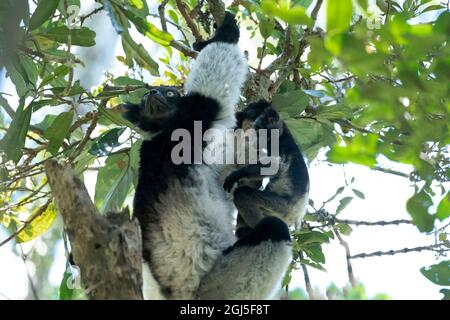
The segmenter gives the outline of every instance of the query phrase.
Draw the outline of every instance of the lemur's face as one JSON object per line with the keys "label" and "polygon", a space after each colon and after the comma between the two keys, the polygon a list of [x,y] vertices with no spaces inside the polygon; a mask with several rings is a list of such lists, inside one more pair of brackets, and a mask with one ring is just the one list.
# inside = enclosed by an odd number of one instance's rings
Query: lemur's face
{"label": "lemur's face", "polygon": [[168,86],[162,86],[160,87],[152,88],[142,99],[140,105],[131,104],[127,104],[124,106],[126,111],[124,117],[143,130],[149,132],[155,132],[163,129],[167,122],[166,121],[170,120],[176,110],[179,101],[182,96],[177,88]]}
{"label": "lemur's face", "polygon": [[179,92],[176,88],[172,87],[160,87],[151,89],[143,98],[141,104],[141,115],[147,118],[152,119],[157,119],[164,118],[172,114],[176,109],[177,104],[181,96]]}
{"label": "lemur's face", "polygon": [[259,102],[255,103],[252,103],[247,106],[243,111],[239,112],[236,113],[237,127],[246,130],[253,128],[253,125],[256,119],[258,119],[270,105],[264,102]]}

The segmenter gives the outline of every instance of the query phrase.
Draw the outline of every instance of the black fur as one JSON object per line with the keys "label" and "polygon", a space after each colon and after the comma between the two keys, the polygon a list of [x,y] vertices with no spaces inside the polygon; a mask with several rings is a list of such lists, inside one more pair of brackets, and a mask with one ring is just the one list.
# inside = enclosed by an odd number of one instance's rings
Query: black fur
{"label": "black fur", "polygon": [[253,229],[249,230],[242,236],[239,239],[235,244],[224,251],[225,255],[229,253],[233,250],[240,247],[245,246],[255,246],[259,244],[264,241],[270,240],[275,242],[282,241],[291,241],[290,233],[288,228],[286,224],[280,219],[276,217],[266,217],[261,220]]}
{"label": "black fur", "polygon": [[229,12],[225,12],[224,20],[222,24],[216,31],[214,37],[209,40],[205,41],[199,42],[194,43],[193,47],[196,51],[200,51],[209,44],[215,42],[221,42],[230,43],[234,44],[238,42],[240,34],[239,28],[236,23],[235,16]]}
{"label": "black fur", "polygon": [[[162,281],[163,276],[153,270],[165,267],[157,264],[162,262],[156,258],[151,236],[162,236],[158,241],[171,245],[171,234],[161,234],[161,219],[166,212],[164,208],[158,211],[157,206],[166,195],[177,191],[170,188],[169,181],[179,181],[182,187],[186,186],[193,189],[197,186],[205,188],[198,183],[198,178],[192,159],[190,163],[184,164],[174,164],[171,157],[172,149],[180,142],[171,140],[172,132],[177,129],[185,129],[194,137],[194,121],[201,121],[202,127],[202,134],[211,127],[218,117],[222,107],[214,97],[207,97],[194,93],[190,93],[184,96],[179,95],[167,96],[167,92],[175,89],[170,87],[159,87],[146,94],[139,105],[127,104],[125,117],[151,137],[143,142],[140,152],[140,166],[134,202],[134,214],[140,222],[144,246],[143,253],[144,260],[148,263],[154,277],[159,284],[162,294],[167,298],[177,297],[177,288],[183,287],[183,283],[176,283],[167,277]],[[276,241],[289,240],[289,232],[281,226],[279,221],[269,219],[262,222],[259,227],[249,232],[247,239],[236,243],[233,247],[256,245],[265,240],[271,240]],[[223,25],[219,27],[213,39],[197,45],[199,51],[210,43],[218,41],[230,43],[237,43],[240,34],[233,15],[227,13]],[[191,143],[192,158],[197,151],[193,148],[204,148]],[[208,224],[208,220],[191,223]],[[197,235],[193,235],[192,241],[198,241]],[[201,192],[209,192],[200,188]]]}
{"label": "black fur", "polygon": [[[302,154],[293,136],[272,105],[266,101],[263,100],[249,105],[241,112],[236,113],[237,123],[238,128],[242,127],[245,120],[252,121],[254,129],[280,129],[279,144],[279,155],[281,159],[281,165],[288,164],[287,173],[283,175],[277,174],[270,177],[270,181],[263,191],[245,186],[241,186],[236,189],[234,193],[234,202],[239,212],[246,211],[251,211],[256,212],[259,210],[263,213],[278,212],[280,215],[287,214],[288,207],[307,193],[309,188],[309,179],[308,170]],[[258,163],[244,166],[231,173],[225,180],[224,187],[225,191],[230,191],[235,183],[237,183],[243,178],[252,178],[263,179],[260,173],[262,165]],[[288,193],[280,194],[275,191],[272,187],[282,179],[289,179],[288,183],[291,187]],[[240,237],[246,234],[249,230],[242,217],[238,217],[238,229],[236,234]],[[270,144],[269,140],[268,147],[268,154],[271,155]]]}

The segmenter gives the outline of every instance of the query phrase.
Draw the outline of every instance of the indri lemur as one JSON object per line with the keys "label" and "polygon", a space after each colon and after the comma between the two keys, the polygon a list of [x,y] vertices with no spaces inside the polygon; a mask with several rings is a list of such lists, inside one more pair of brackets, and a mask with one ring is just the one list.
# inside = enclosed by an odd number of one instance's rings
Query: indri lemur
{"label": "indri lemur", "polygon": [[[234,192],[234,202],[238,211],[236,233],[239,238],[251,229],[247,227],[254,227],[266,216],[277,216],[290,225],[297,225],[303,218],[308,200],[309,184],[309,176],[303,156],[292,135],[287,127],[271,104],[266,101],[262,100],[255,103],[249,104],[243,111],[236,114],[237,122],[237,128],[246,129],[279,129],[279,170],[272,176],[262,176],[261,171],[262,166],[261,162],[241,166],[226,177],[223,188],[230,193],[234,184],[238,183],[238,187]],[[258,189],[265,177],[270,179],[263,191]],[[272,153],[270,149],[270,140],[267,144],[269,157]],[[249,181],[254,184],[249,186]],[[270,133],[266,136],[270,138]],[[240,186],[239,182],[243,182]]]}
{"label": "indri lemur", "polygon": [[233,204],[225,198],[225,193],[219,182],[216,169],[204,163],[198,164],[187,163],[175,164],[171,158],[172,148],[179,143],[173,140],[172,133],[177,129],[183,129],[194,137],[194,121],[201,121],[203,132],[209,128],[232,129],[235,125],[235,110],[248,69],[246,60],[238,45],[239,30],[233,15],[226,13],[224,20],[211,40],[196,46],[201,51],[193,65],[185,83],[185,96],[180,96],[177,91],[167,87],[154,89],[144,96],[140,105],[127,104],[126,117],[145,132],[144,139],[140,152],[140,168],[134,202],[134,214],[139,220],[142,227],[144,267],[144,298],[189,299],[267,299],[277,289],[289,263],[291,251],[289,229],[283,221],[273,217],[265,218],[244,237],[238,240],[233,231]]}

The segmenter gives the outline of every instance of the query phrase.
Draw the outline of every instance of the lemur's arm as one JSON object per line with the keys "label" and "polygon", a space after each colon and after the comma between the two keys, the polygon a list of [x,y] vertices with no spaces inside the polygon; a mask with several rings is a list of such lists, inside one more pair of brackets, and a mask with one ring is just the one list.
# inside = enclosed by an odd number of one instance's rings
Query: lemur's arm
{"label": "lemur's arm", "polygon": [[[252,164],[241,167],[232,172],[226,177],[224,182],[223,187],[227,192],[231,192],[233,185],[238,182],[242,179],[246,178],[252,180],[261,180],[265,178],[273,176],[277,174],[277,172],[273,172],[271,175],[263,174],[262,169],[267,166],[260,163]],[[264,158],[273,162],[279,162],[279,157],[266,157]]]}
{"label": "lemur's arm", "polygon": [[193,65],[185,83],[185,89],[187,97],[199,95],[217,101],[219,105],[219,109],[215,120],[224,120],[229,128],[233,125],[235,108],[239,100],[240,92],[247,75],[248,68],[246,59],[244,55],[237,44],[239,37],[239,30],[234,16],[230,13],[226,12],[222,25],[217,29],[214,37],[207,41],[195,44],[195,47],[201,51]]}

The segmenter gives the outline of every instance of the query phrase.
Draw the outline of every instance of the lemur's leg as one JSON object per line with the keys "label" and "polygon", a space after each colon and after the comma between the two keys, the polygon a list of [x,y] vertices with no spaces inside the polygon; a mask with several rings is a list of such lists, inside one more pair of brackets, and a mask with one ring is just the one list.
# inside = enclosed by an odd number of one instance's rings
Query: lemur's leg
{"label": "lemur's leg", "polygon": [[238,211],[242,218],[248,226],[253,227],[266,216],[276,216],[284,220],[286,214],[288,214],[289,204],[287,199],[273,192],[258,190],[244,186],[236,189],[234,193],[234,203]]}
{"label": "lemur's leg", "polygon": [[224,20],[223,21],[213,37],[211,39],[201,42],[196,42],[193,46],[196,51],[200,51],[204,48],[211,43],[216,42],[236,43],[239,38],[240,34],[239,28],[236,23],[233,15],[229,12],[225,12]]}
{"label": "lemur's leg", "polygon": [[199,289],[199,299],[270,299],[280,287],[282,278],[286,271],[291,258],[290,234],[287,225],[281,220],[275,217],[266,217],[245,236],[237,241],[232,247],[228,248],[218,260],[213,268],[201,281]]}

